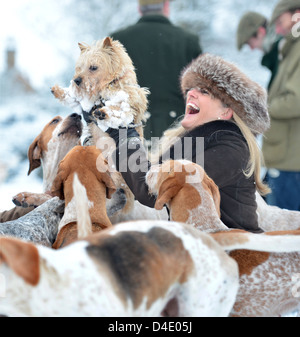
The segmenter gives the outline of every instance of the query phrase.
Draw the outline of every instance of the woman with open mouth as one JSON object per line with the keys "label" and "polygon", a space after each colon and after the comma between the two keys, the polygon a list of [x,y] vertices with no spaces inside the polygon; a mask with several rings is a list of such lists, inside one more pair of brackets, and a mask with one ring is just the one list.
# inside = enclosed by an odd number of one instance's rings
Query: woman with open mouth
{"label": "woman with open mouth", "polygon": [[[165,132],[158,147],[159,151],[150,157],[153,163],[168,159],[187,159],[196,163],[203,150],[205,172],[211,177],[219,188],[221,199],[221,219],[226,226],[258,233],[262,231],[258,225],[256,197],[255,196],[256,191],[263,195],[269,193],[269,188],[261,181],[260,172],[262,156],[256,140],[256,136],[265,132],[269,127],[270,122],[267,107],[267,95],[264,89],[245,75],[234,65],[224,60],[220,57],[208,54],[202,54],[183,70],[180,81],[182,92],[186,99],[186,107],[184,116],[180,123],[173,128]],[[155,197],[150,195],[145,180],[146,171],[139,170],[132,173],[129,166],[129,158],[139,148],[140,167],[149,167],[146,156],[140,156],[144,145],[140,142],[134,150],[128,148],[127,141],[118,139],[115,132],[110,135],[115,138],[118,148],[116,152],[121,153],[126,149],[127,171],[121,173],[137,199],[142,203],[150,207],[154,207]],[[137,133],[132,129],[128,128],[127,137],[138,137]],[[202,148],[197,146],[197,139],[203,139],[204,144]],[[190,139],[190,147],[184,145],[186,139]],[[117,167],[121,164],[123,168],[125,163],[117,163]],[[181,148],[178,152],[178,142]]]}

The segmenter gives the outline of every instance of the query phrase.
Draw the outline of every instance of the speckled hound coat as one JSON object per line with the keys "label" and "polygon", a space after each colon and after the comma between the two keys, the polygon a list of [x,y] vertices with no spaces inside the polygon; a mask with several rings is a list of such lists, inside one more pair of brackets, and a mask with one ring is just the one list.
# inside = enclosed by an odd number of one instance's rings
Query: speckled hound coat
{"label": "speckled hound coat", "polygon": [[261,228],[265,231],[283,231],[296,230],[300,228],[300,211],[291,211],[286,209],[282,209],[278,207],[268,205],[260,195],[256,193],[257,210],[259,226]]}
{"label": "speckled hound coat", "polygon": [[42,205],[36,208],[27,214],[15,220],[2,223],[0,223],[0,236],[14,237],[51,247],[55,240],[58,232],[58,226],[63,215],[64,209],[64,202],[55,197],[47,201]]}
{"label": "speckled hound coat", "polygon": [[[278,228],[298,228],[298,230],[275,231],[275,223],[287,213],[281,214],[286,211],[260,204],[261,216],[265,210],[263,206],[271,213],[274,212],[273,225],[266,226],[274,231],[256,235],[259,250],[259,240],[265,240],[268,236],[272,245],[265,247],[266,251],[235,250],[229,254],[236,260],[239,266],[240,280],[240,285],[236,301],[231,314],[235,316],[278,316],[287,314],[300,308],[300,296],[296,297],[292,291],[297,285],[296,277],[299,273],[300,259],[300,245],[294,245],[294,251],[286,250],[278,251],[278,246],[285,240],[284,236],[294,238],[296,242],[300,240],[299,222],[292,224],[278,223]],[[159,166],[152,166],[146,177],[151,192],[158,195],[156,207],[161,207],[165,202],[170,209],[171,220],[185,222],[205,232],[211,232],[228,231],[212,234],[215,239],[219,239],[218,235],[224,239],[226,235],[235,237],[238,233],[231,231],[219,220],[217,188],[199,165],[186,161],[168,161]],[[299,212],[291,212],[289,216],[290,220],[299,218]],[[268,219],[272,219],[272,215],[270,214]]]}
{"label": "speckled hound coat", "polygon": [[54,250],[8,238],[0,238],[0,274],[4,275],[6,289],[0,281],[0,294],[5,291],[5,297],[0,297],[0,313],[12,316],[26,315],[31,316],[111,316],[115,317],[128,316],[160,316],[161,314],[171,316],[227,316],[231,309],[238,289],[238,270],[235,261],[229,257],[217,243],[206,234],[182,224],[172,222],[150,221],[139,221],[120,224],[92,235],[83,241],[78,241],[62,249]]}
{"label": "speckled hound coat", "polygon": [[118,224],[59,250],[55,250],[10,238],[0,238],[0,273],[3,277],[0,283],[0,294],[6,293],[4,297],[0,297],[0,313],[11,316],[25,315],[30,316],[111,316],[117,317],[126,316],[228,316],[235,301],[238,288],[238,269],[236,263],[224,250],[241,249],[255,249],[268,250],[289,251],[299,249],[300,236],[283,236],[271,237],[266,235],[247,233],[227,233],[207,234],[182,223],[159,221],[137,221]]}
{"label": "speckled hound coat", "polygon": [[[276,253],[276,249],[264,252],[244,250],[231,251],[230,256],[236,260],[239,266],[240,281],[240,285],[236,301],[231,314],[232,316],[245,317],[271,317],[284,316],[300,309],[299,284],[299,272],[300,260],[299,245],[294,249],[299,251],[287,253]],[[270,232],[263,234],[257,234],[263,236],[272,235],[293,235],[300,238],[300,231]]]}

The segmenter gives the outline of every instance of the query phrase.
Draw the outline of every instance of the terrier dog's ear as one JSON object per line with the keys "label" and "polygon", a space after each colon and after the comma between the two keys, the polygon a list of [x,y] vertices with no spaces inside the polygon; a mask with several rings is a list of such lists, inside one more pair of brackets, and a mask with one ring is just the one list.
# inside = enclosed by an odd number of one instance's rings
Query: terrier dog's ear
{"label": "terrier dog's ear", "polygon": [[103,42],[103,46],[104,48],[108,47],[112,47],[112,39],[110,37],[106,37]]}
{"label": "terrier dog's ear", "polygon": [[90,47],[86,44],[78,43],[78,45],[81,51],[81,53],[83,53]]}

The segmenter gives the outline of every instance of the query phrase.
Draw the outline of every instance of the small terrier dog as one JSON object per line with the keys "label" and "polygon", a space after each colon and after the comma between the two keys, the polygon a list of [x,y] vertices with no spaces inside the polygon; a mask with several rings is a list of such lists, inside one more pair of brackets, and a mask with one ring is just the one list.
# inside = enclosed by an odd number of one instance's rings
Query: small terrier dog
{"label": "small terrier dog", "polygon": [[[78,113],[88,113],[89,117],[94,123],[89,123],[90,129],[96,124],[104,132],[109,128],[117,129],[120,127],[135,127],[142,138],[143,134],[142,122],[146,120],[145,114],[148,103],[147,96],[149,93],[148,89],[139,87],[136,76],[135,70],[132,62],[124,47],[120,42],[109,37],[107,37],[90,46],[86,44],[78,44],[81,51],[79,58],[76,64],[75,74],[68,88],[62,88],[57,85],[53,86],[51,90],[55,97]],[[95,131],[90,130],[93,138]],[[95,144],[97,139],[93,139]]]}

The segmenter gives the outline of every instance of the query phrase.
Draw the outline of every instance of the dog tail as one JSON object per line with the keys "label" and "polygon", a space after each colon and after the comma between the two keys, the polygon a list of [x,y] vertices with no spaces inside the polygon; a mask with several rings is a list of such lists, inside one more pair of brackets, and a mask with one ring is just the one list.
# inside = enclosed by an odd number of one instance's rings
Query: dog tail
{"label": "dog tail", "polygon": [[283,253],[296,252],[300,252],[300,230],[288,231],[284,231],[268,232],[261,234],[257,234],[241,231],[232,230],[232,231],[214,233],[210,234],[224,249],[230,251],[240,249],[261,251],[264,252]]}
{"label": "dog tail", "polygon": [[73,189],[75,200],[77,215],[77,217],[78,239],[82,239],[91,234],[92,234],[92,225],[90,216],[89,212],[89,208],[88,204],[89,202],[86,191],[85,187],[82,185],[79,179],[77,174],[75,172],[73,182]]}

